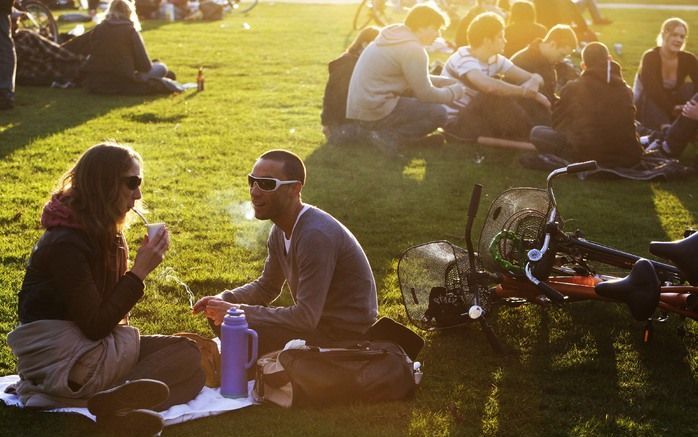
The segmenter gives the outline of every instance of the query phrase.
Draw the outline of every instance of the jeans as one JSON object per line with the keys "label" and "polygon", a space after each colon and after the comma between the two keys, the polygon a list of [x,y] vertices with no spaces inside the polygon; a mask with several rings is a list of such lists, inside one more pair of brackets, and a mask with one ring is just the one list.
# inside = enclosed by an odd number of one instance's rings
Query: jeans
{"label": "jeans", "polygon": [[380,120],[367,122],[361,122],[361,126],[368,130],[377,131],[382,134],[393,138],[401,144],[408,144],[416,142],[422,138],[445,124],[447,117],[447,113],[445,108],[442,104],[422,102],[416,98],[410,97],[400,97],[397,105],[389,115]]}
{"label": "jeans", "polygon": [[[683,116],[679,116],[669,129],[665,140],[669,147],[672,156],[679,157],[689,142],[690,142],[695,138],[698,133],[698,120],[694,120]],[[693,96],[692,100],[698,102],[698,94]]]}
{"label": "jeans", "polygon": [[159,335],[141,336],[139,359],[137,363],[120,383],[130,380],[141,379],[153,379],[166,383],[170,390],[170,395],[167,400],[152,409],[159,411],[167,409],[174,405],[185,403],[195,398],[204,386],[205,376],[200,363],[200,352],[195,342],[183,337]]}
{"label": "jeans", "polygon": [[540,153],[556,155],[571,160],[569,146],[565,136],[552,128],[547,126],[534,126],[530,133],[530,141]]}
{"label": "jeans", "polygon": [[583,13],[585,9],[588,9],[593,22],[595,23],[599,22],[602,18],[596,2],[596,0],[574,0],[575,5],[579,8],[580,12]]}
{"label": "jeans", "polygon": [[[676,119],[673,115],[668,113],[648,96],[638,75],[636,75],[633,87],[634,103],[637,109],[636,118],[643,126],[656,130],[660,129],[662,125],[670,124]],[[694,88],[693,83],[684,83],[679,89],[672,92],[672,99],[677,102],[684,102],[691,98]]]}
{"label": "jeans", "polygon": [[16,56],[11,31],[11,20],[9,14],[5,15],[0,15],[0,103],[3,99],[12,101],[14,97],[16,62]]}

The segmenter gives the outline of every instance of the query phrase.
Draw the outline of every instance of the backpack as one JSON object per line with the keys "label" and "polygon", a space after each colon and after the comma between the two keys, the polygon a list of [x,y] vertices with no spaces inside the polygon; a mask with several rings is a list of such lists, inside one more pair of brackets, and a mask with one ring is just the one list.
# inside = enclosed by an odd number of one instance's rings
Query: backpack
{"label": "backpack", "polygon": [[403,399],[412,395],[416,387],[412,361],[400,346],[388,341],[341,341],[328,348],[321,348],[313,346],[271,352],[258,359],[254,390],[254,396],[257,401],[269,401],[283,407],[338,404],[356,401],[372,402],[387,401]]}

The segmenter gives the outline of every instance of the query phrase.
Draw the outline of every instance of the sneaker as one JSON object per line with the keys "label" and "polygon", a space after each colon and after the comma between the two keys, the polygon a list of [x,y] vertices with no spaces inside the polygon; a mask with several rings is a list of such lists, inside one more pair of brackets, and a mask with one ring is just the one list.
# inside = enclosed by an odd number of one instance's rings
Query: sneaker
{"label": "sneaker", "polygon": [[651,153],[663,157],[671,157],[671,152],[668,144],[665,141],[658,139],[653,140],[645,149],[645,153]]}
{"label": "sneaker", "polygon": [[137,380],[129,381],[113,388],[99,392],[90,398],[87,403],[88,409],[91,413],[99,418],[101,416],[108,416],[131,410],[145,408],[150,408],[160,404],[169,398],[169,389],[167,385],[160,381],[149,379],[139,379]]}
{"label": "sneaker", "polygon": [[164,424],[162,417],[154,411],[143,409],[137,409],[133,410],[129,410],[120,413],[101,416],[97,416],[97,426],[103,431],[110,435],[131,437],[140,436],[148,436],[150,437],[158,435],[162,431]]}
{"label": "sneaker", "polygon": [[387,134],[376,131],[371,131],[368,135],[368,142],[379,150],[385,155],[389,157],[395,157],[399,155],[398,150],[399,149],[397,141],[391,137]]}

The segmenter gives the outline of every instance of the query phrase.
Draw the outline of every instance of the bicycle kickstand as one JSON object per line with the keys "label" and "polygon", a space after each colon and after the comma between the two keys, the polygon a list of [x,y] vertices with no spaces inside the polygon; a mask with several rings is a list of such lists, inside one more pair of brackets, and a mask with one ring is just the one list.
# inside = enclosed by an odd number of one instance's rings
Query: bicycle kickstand
{"label": "bicycle kickstand", "polygon": [[505,350],[501,343],[494,332],[493,328],[491,326],[484,315],[480,317],[480,326],[492,348],[497,354],[501,355],[505,354]]}

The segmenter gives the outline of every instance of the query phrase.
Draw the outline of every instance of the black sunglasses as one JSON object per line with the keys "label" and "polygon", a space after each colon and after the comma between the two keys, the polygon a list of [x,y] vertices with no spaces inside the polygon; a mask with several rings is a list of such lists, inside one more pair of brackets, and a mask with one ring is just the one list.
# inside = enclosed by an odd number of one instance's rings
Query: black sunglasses
{"label": "black sunglasses", "polygon": [[123,177],[122,179],[127,187],[128,188],[133,191],[134,191],[139,188],[142,183],[142,178],[139,176],[130,176],[128,177]]}
{"label": "black sunglasses", "polygon": [[250,174],[247,176],[249,188],[252,188],[254,184],[257,184],[258,188],[266,192],[272,192],[277,190],[280,186],[301,182],[298,180],[280,180],[275,178],[265,177],[255,177]]}

